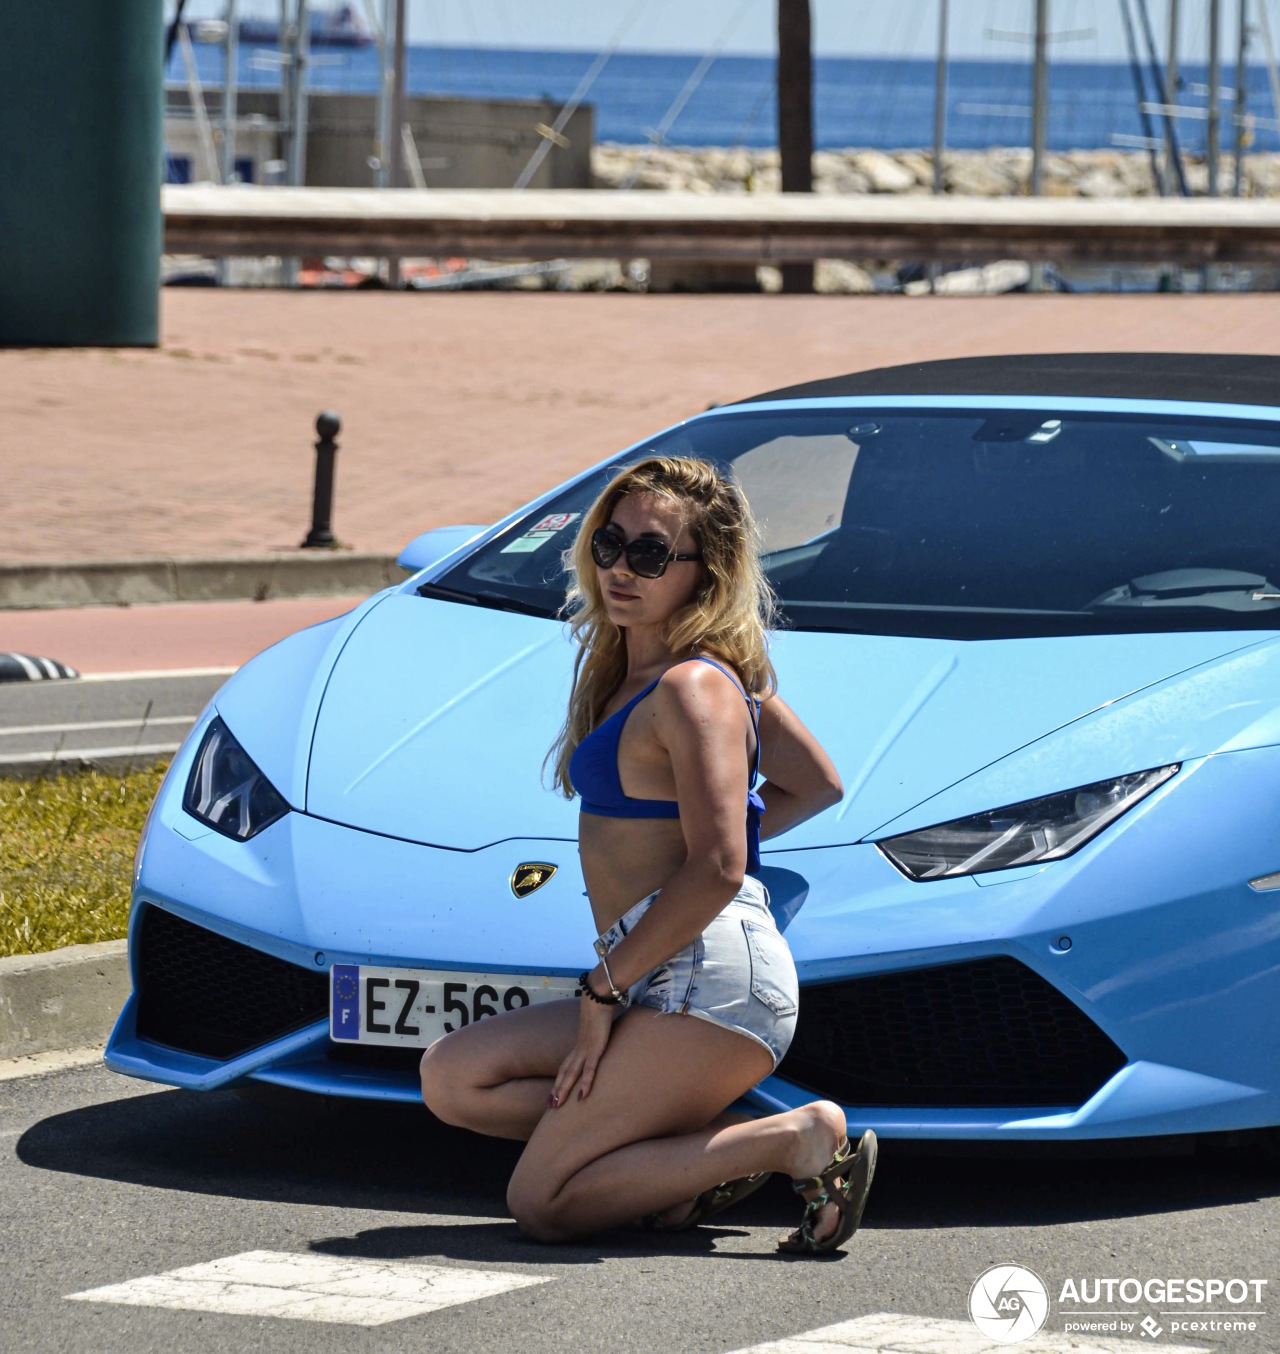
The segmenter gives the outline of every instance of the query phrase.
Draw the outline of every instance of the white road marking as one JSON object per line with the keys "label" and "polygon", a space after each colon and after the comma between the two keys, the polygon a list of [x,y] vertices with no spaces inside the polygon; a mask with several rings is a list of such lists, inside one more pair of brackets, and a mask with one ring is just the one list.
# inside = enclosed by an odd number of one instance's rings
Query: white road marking
{"label": "white road marking", "polygon": [[238,667],[232,666],[209,667],[177,669],[143,670],[124,672],[92,673],[82,674],[80,681],[90,682],[117,681],[170,678],[185,678],[205,676],[226,676],[238,671]]}
{"label": "white road marking", "polygon": [[64,749],[22,754],[5,754],[1,759],[5,765],[32,764],[43,762],[93,761],[105,757],[136,755],[137,757],[171,755],[178,751],[179,743],[171,743],[135,746],[100,747],[81,749]]}
{"label": "white road marking", "polygon": [[55,1050],[0,1061],[0,1082],[30,1076],[44,1075],[53,1072],[98,1064],[102,1062],[105,1044],[91,1047],[67,1050]]}
{"label": "white road marking", "polygon": [[164,1308],[375,1326],[498,1295],[522,1287],[549,1282],[551,1278],[405,1262],[261,1251],[251,1252],[71,1295],[69,1299]]}
{"label": "white road marking", "polygon": [[[1020,1354],[1135,1354],[1153,1349],[1150,1341],[1120,1339],[1076,1333],[1043,1332],[1014,1344],[994,1342],[981,1334],[971,1321],[879,1313],[865,1316],[733,1352],[737,1354],[992,1354],[996,1351],[1016,1350]],[[1160,1342],[1156,1347],[1165,1354],[1211,1354],[1205,1347]]]}
{"label": "white road marking", "polygon": [[[140,716],[130,719],[24,726],[12,726],[0,728],[0,737],[21,736],[49,733],[71,733],[92,730],[121,729],[138,729],[144,726]],[[198,713],[168,717],[152,717],[146,720],[145,727],[170,724],[194,724],[199,717]]]}

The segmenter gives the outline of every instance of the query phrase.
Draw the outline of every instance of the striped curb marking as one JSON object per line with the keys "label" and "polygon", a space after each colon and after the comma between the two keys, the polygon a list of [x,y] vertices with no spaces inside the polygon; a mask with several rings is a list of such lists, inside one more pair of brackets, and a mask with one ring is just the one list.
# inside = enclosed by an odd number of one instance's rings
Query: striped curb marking
{"label": "striped curb marking", "polygon": [[869,1315],[739,1350],[734,1354],[991,1354],[995,1351],[1012,1350],[1027,1354],[1137,1354],[1157,1348],[1165,1354],[1211,1354],[1205,1347],[1091,1336],[1084,1334],[1043,1332],[1015,1344],[995,1342],[982,1335],[970,1321],[880,1313]]}
{"label": "striped curb marking", "polygon": [[552,1280],[501,1272],[387,1261],[261,1251],[250,1252],[67,1296],[71,1299],[183,1310],[373,1326],[414,1317]]}
{"label": "striped curb marking", "polygon": [[13,652],[0,652],[0,682],[15,681],[35,681],[80,677],[78,670],[56,660]]}

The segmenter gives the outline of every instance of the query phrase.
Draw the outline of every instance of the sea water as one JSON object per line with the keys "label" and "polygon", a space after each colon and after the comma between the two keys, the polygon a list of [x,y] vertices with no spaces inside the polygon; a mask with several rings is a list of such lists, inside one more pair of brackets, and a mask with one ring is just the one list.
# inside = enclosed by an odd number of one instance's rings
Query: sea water
{"label": "sea water", "polygon": [[[815,139],[818,147],[930,147],[933,139],[935,65],[930,60],[822,57],[815,60]],[[411,94],[569,100],[596,56],[591,52],[414,45],[407,51],[407,84]],[[1054,150],[1131,146],[1131,138],[1164,131],[1157,116],[1144,128],[1131,67],[1123,62],[1097,63],[1062,60],[1051,65],[1047,145]],[[674,145],[768,147],[776,144],[775,63],[768,57],[722,56],[714,62],[664,139]],[[947,145],[959,149],[1028,145],[1030,138],[1030,67],[1026,61],[955,60],[950,64],[947,106]],[[595,108],[597,141],[640,143],[650,138],[697,67],[701,56],[623,52],[612,55],[585,98]],[[376,47],[314,50],[308,85],[316,90],[373,93],[379,84]],[[1248,75],[1248,109],[1259,121],[1252,129],[1251,150],[1280,150],[1271,103],[1265,69],[1253,66]],[[239,81],[242,87],[275,88],[280,76],[272,49],[240,46]],[[1176,102],[1202,111],[1206,106],[1205,68],[1188,64]],[[1206,123],[1202,117],[1176,120],[1182,150],[1203,155]],[[222,51],[215,45],[195,46],[201,81],[222,83]],[[1222,141],[1227,149],[1233,144],[1232,89],[1223,90]],[[167,78],[177,85],[185,78],[175,50]],[[1147,72],[1145,99],[1159,102],[1159,93]]]}

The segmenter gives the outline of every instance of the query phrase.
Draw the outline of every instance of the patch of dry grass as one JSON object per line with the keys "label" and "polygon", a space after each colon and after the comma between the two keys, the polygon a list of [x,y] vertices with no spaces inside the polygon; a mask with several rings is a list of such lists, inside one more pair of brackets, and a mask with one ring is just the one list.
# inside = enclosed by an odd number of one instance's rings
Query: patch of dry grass
{"label": "patch of dry grass", "polygon": [[126,934],[133,860],[146,815],[167,769],[163,763],[123,775],[94,771],[74,771],[31,780],[0,778],[0,956],[42,952],[67,945],[121,938]]}

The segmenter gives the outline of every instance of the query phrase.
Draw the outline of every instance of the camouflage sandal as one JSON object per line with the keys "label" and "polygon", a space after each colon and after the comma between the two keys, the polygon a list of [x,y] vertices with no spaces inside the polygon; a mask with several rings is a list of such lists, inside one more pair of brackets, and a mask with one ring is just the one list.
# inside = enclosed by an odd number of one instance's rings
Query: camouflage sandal
{"label": "camouflage sandal", "polygon": [[[819,1194],[808,1198],[800,1226],[792,1233],[778,1240],[777,1251],[792,1254],[815,1255],[833,1252],[845,1243],[858,1228],[873,1179],[877,1155],[877,1139],[873,1130],[867,1130],[861,1137],[857,1150],[851,1152],[848,1138],[842,1141],[829,1164],[816,1176],[792,1180],[793,1189],[803,1195],[818,1189]],[[838,1225],[830,1235],[820,1240],[814,1238],[813,1229],[820,1211],[826,1204],[835,1204],[840,1214]]]}
{"label": "camouflage sandal", "polygon": [[683,1231],[697,1226],[751,1195],[763,1186],[769,1178],[771,1172],[763,1172],[716,1185],[694,1197],[692,1211],[678,1223],[669,1224],[664,1222],[660,1213],[648,1214],[639,1221],[639,1228],[648,1231]]}

